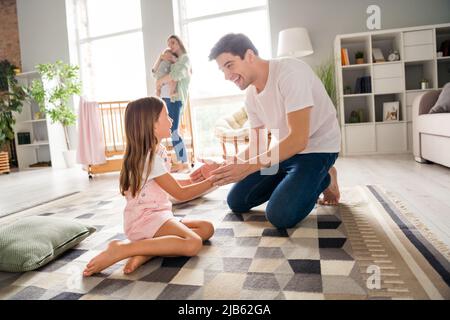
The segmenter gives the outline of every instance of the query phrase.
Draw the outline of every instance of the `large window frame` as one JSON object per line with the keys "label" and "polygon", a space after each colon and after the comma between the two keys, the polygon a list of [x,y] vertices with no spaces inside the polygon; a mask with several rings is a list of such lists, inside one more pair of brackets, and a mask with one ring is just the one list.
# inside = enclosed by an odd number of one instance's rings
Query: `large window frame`
{"label": "large window frame", "polygon": [[[269,58],[273,57],[271,42],[270,24],[269,7],[268,0],[266,0],[264,5],[255,6],[243,9],[233,10],[218,13],[203,15],[192,18],[186,18],[186,1],[190,0],[173,0],[175,32],[181,36],[184,41],[187,48],[189,48],[190,38],[188,30],[188,25],[192,23],[230,16],[261,11],[266,11],[267,26],[269,31],[266,36],[269,49]],[[214,95],[207,97],[191,97],[191,101],[196,105],[203,106],[220,99],[232,98],[234,100],[240,97],[244,98],[245,92],[239,94],[227,95]]]}
{"label": "large window frame", "polygon": [[[90,51],[92,46],[103,40],[113,40],[124,36],[135,35],[140,38],[142,48],[144,48],[143,37],[143,33],[142,20],[137,28],[131,28],[120,31],[106,32],[99,35],[90,35],[89,18],[88,7],[87,2],[93,0],[66,0],[69,32],[69,39],[70,51],[73,59],[80,67],[80,76],[83,83],[83,94],[90,98],[95,96],[94,92],[96,89],[94,84],[95,75],[86,72],[93,72],[93,69],[83,65],[87,62],[88,65],[92,64],[93,56]],[[140,95],[144,96],[147,92],[146,84],[145,65],[145,56],[143,55],[142,63],[143,79],[141,79],[143,83],[142,89],[144,89]],[[125,94],[119,97],[113,98],[99,99],[108,101],[117,100],[126,100],[139,97],[130,97]],[[85,35],[80,35],[80,22],[78,19],[82,20]],[[82,49],[83,46],[90,46],[86,51]],[[141,8],[138,13],[141,15]]]}
{"label": "large window frame", "polygon": [[[197,145],[201,145],[197,150],[202,150],[201,154],[197,154],[197,156],[215,157],[220,155],[222,149],[218,140],[212,134],[214,130],[211,117],[206,116],[209,120],[205,124],[205,113],[211,112],[211,108],[217,108],[217,117],[224,116],[224,104],[228,105],[226,114],[229,115],[240,108],[244,106],[245,95],[245,91],[240,91],[236,89],[234,94],[211,94],[207,96],[195,96],[191,94],[190,102],[193,120],[193,132]],[[186,9],[185,5],[187,0],[173,0],[175,31],[182,38],[189,54],[190,40],[189,25],[209,20],[254,13],[264,11],[267,29],[265,48],[266,54],[265,58],[269,59],[273,57],[271,39],[269,9],[268,0],[264,0],[264,5],[259,5],[247,8],[196,16],[191,18],[187,17]],[[217,72],[217,76],[224,77],[218,68],[211,72]],[[234,86],[231,82],[227,84],[223,78],[223,85]],[[193,63],[193,78],[195,75],[196,65]],[[208,53],[201,55],[205,57],[205,63],[207,63],[207,57]],[[206,81],[202,77],[201,82]],[[192,81],[191,83],[191,93],[192,91]],[[204,129],[206,125],[209,129]],[[191,62],[193,58],[191,54]]]}

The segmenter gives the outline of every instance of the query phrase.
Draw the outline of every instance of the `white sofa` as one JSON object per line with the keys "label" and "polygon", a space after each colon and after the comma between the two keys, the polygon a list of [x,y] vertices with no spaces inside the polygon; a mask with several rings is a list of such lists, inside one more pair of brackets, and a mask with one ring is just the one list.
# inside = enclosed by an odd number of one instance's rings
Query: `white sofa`
{"label": "white sofa", "polygon": [[416,97],[413,103],[413,107],[412,111],[413,115],[413,149],[415,160],[422,163],[429,161],[450,167],[450,113],[438,113],[428,114],[429,110],[433,107],[437,100],[441,91],[439,90],[431,90]]}

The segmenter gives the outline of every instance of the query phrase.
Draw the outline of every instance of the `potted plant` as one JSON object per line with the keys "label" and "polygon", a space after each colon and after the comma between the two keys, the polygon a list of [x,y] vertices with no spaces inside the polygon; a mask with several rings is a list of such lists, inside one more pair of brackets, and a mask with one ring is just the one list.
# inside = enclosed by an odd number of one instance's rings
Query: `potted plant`
{"label": "potted plant", "polygon": [[68,133],[68,128],[76,123],[76,116],[69,104],[69,100],[72,96],[81,94],[81,84],[78,73],[79,67],[70,65],[59,60],[54,63],[44,64],[40,64],[35,67],[41,76],[41,80],[36,79],[31,84],[29,91],[30,96],[38,103],[41,111],[49,115],[52,123],[59,123],[63,128],[66,146],[67,150],[63,152],[67,167],[72,167],[75,163],[75,150],[72,150]]}
{"label": "potted plant", "polygon": [[15,123],[15,120],[13,116],[13,112],[17,112],[20,113],[22,109],[23,103],[26,97],[26,92],[24,88],[20,86],[15,78],[15,71],[16,67],[7,60],[0,61],[0,173],[5,172],[9,172],[9,156],[7,146],[15,137],[13,127]]}
{"label": "potted plant", "polygon": [[361,51],[357,51],[359,52],[356,52],[355,56],[356,64],[364,64],[364,53]]}
{"label": "potted plant", "polygon": [[429,87],[429,83],[427,79],[422,79],[421,82],[421,89],[428,89]]}
{"label": "potted plant", "polygon": [[352,88],[348,85],[347,84],[344,88],[344,94],[352,94]]}
{"label": "potted plant", "polygon": [[335,70],[334,65],[333,58],[330,58],[314,69],[317,75],[322,82],[325,88],[335,107],[337,106],[336,84],[335,81]]}

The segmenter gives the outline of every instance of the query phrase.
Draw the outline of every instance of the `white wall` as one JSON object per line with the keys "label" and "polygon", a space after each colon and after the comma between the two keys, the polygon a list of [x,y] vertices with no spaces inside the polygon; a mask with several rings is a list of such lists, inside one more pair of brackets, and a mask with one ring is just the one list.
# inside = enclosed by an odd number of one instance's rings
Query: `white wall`
{"label": "white wall", "polygon": [[366,10],[369,5],[375,4],[381,7],[381,28],[386,29],[407,27],[450,22],[450,0],[337,0],[269,0],[269,6],[273,54],[276,55],[278,40],[278,34],[282,29],[294,27],[307,27],[315,53],[302,59],[312,65],[318,65],[332,55],[333,45],[335,36],[340,34],[369,31],[366,26],[367,15]]}
{"label": "white wall", "polygon": [[38,63],[48,63],[53,62],[59,59],[65,62],[69,62],[69,49],[67,31],[66,14],[65,1],[57,0],[17,0],[17,7],[21,55],[23,71],[31,71]]}
{"label": "white wall", "polygon": [[147,84],[147,91],[149,95],[153,95],[156,91],[155,82],[151,72],[152,65],[163,49],[167,47],[167,38],[174,33],[174,23],[172,1],[168,0],[141,0],[142,20],[144,47],[145,53]]}

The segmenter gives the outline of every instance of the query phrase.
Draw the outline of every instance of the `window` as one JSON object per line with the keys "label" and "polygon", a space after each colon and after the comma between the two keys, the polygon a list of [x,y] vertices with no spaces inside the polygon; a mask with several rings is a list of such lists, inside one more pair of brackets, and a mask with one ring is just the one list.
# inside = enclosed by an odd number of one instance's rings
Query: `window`
{"label": "window", "polygon": [[208,57],[211,49],[222,36],[228,33],[245,33],[252,41],[258,50],[261,57],[265,59],[271,58],[271,48],[267,0],[174,0],[175,21],[178,21],[180,34],[186,45],[192,64],[192,77],[190,92],[194,130],[198,150],[209,155],[216,155],[221,154],[221,147],[217,139],[211,136],[214,130],[215,120],[225,115],[229,115],[243,106],[244,93],[232,83],[224,80],[224,74],[219,70],[215,61],[209,61]]}
{"label": "window", "polygon": [[69,29],[80,69],[83,86],[83,94],[93,101],[108,101],[129,100],[141,97],[146,95],[146,85],[145,64],[143,42],[140,0],[69,0],[68,5],[68,13]]}

